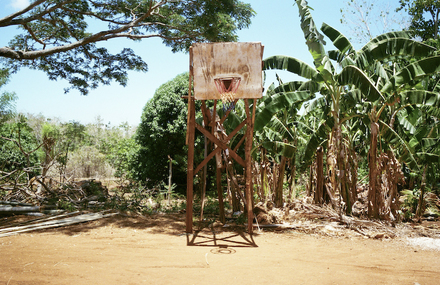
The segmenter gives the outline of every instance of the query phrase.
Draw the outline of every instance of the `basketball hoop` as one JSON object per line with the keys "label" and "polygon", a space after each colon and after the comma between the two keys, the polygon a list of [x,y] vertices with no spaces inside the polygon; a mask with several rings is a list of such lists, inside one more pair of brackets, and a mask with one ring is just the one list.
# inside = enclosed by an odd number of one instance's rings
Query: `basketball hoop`
{"label": "basketball hoop", "polygon": [[224,78],[215,78],[214,81],[217,89],[220,94],[220,97],[223,103],[224,107],[224,109],[229,110],[234,108],[235,104],[234,104],[236,92],[239,86],[241,81],[241,77],[226,77]]}
{"label": "basketball hoop", "polygon": [[214,81],[217,89],[220,94],[222,102],[223,101],[229,103],[233,102],[235,99],[235,95],[241,81],[241,77],[227,77],[225,78],[215,78]]}

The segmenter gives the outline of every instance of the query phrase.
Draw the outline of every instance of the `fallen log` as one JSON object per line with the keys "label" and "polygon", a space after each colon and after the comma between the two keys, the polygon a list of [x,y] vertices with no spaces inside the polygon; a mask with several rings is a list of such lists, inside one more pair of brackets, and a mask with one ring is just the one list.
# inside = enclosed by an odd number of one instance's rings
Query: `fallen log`
{"label": "fallen log", "polygon": [[69,212],[67,213],[61,212],[56,215],[54,215],[47,217],[47,216],[36,218],[34,219],[11,224],[5,225],[0,226],[0,230],[6,228],[10,228],[18,226],[22,226],[30,224],[34,224],[46,221],[63,218],[63,217],[72,216],[80,214],[79,210],[74,212]]}
{"label": "fallen log", "polygon": [[21,226],[8,228],[0,229],[0,237],[15,235],[19,233],[50,228],[60,227],[74,224],[86,222],[95,220],[115,215],[118,213],[102,214],[104,213],[91,213],[89,214],[85,214],[73,217],[50,221],[47,221],[35,224],[25,226]]}
{"label": "fallen log", "polygon": [[266,228],[283,229],[294,229],[299,227],[299,225],[297,224],[253,224],[253,227],[258,228]]}
{"label": "fallen log", "polygon": [[18,202],[12,201],[0,201],[0,205],[5,205],[22,206],[33,206],[33,204],[27,203]]}
{"label": "fallen log", "polygon": [[33,212],[39,212],[40,210],[40,206],[0,206],[0,215],[4,215],[21,214]]}

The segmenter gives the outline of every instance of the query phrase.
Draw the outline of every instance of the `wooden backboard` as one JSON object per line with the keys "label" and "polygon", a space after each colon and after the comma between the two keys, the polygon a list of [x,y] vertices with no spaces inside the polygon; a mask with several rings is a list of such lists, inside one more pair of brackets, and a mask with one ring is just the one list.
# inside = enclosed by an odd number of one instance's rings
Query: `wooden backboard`
{"label": "wooden backboard", "polygon": [[192,45],[191,51],[192,55],[190,56],[191,60],[190,64],[193,70],[194,86],[194,95],[196,100],[222,99],[221,98],[214,82],[215,78],[241,77],[241,81],[234,97],[240,99],[249,98],[261,98],[263,90],[262,73],[262,65],[263,47],[260,42],[222,42],[220,43],[196,43]]}

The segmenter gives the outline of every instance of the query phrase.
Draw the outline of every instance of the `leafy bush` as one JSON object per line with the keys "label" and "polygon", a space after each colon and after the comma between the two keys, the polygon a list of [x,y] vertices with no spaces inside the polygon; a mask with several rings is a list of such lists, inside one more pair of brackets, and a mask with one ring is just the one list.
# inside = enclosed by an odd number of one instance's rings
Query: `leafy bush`
{"label": "leafy bush", "polygon": [[[39,145],[37,140],[33,134],[31,129],[24,118],[20,116],[19,122],[7,123],[0,124],[0,136],[3,137],[0,141],[0,170],[7,172],[30,167],[35,167],[33,171],[34,176],[39,172],[38,164],[39,160],[39,152],[41,152],[38,148]],[[25,153],[20,150],[20,146],[22,149]]]}
{"label": "leafy bush", "polygon": [[[184,73],[159,87],[151,100],[149,100],[144,108],[140,124],[135,135],[135,140],[139,147],[133,157],[131,164],[131,170],[133,178],[141,182],[149,187],[153,187],[167,181],[169,173],[169,155],[174,162],[173,169],[173,181],[178,187],[177,191],[183,192],[186,187],[187,171],[187,147],[185,143],[186,138],[187,120],[187,104],[182,97],[188,94],[188,84],[189,78],[188,73]],[[195,153],[203,154],[199,145],[199,150]],[[200,144],[196,142],[196,147]]]}

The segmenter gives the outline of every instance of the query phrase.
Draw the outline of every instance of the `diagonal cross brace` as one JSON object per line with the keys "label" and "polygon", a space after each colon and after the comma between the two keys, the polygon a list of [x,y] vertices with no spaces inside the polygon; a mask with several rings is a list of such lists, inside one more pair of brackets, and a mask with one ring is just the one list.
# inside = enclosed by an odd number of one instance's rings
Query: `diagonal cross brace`
{"label": "diagonal cross brace", "polygon": [[[246,165],[244,160],[228,146],[228,145],[221,141],[212,134],[207,130],[198,124],[196,123],[195,125],[198,130],[204,135],[221,149],[224,150],[228,149],[229,151],[229,155],[235,160],[243,167],[247,166]],[[196,168],[198,168],[201,166],[199,165],[200,166]]]}

